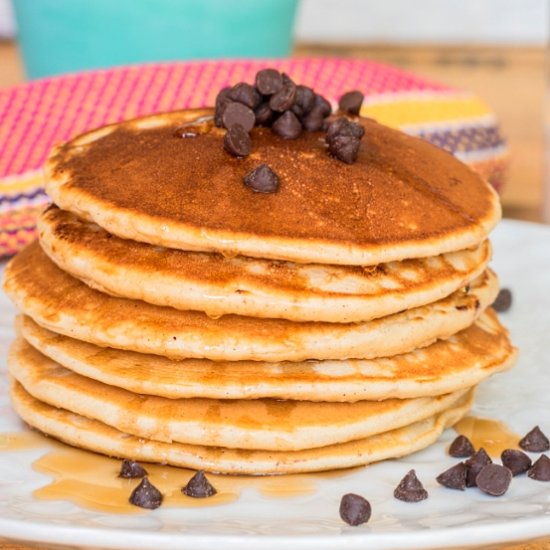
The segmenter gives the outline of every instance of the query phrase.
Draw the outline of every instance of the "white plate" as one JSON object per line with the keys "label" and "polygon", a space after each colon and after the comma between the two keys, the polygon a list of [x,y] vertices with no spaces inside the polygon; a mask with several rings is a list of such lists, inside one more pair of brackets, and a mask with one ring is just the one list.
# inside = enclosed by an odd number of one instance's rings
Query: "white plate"
{"label": "white plate", "polygon": [[[310,549],[389,549],[482,546],[550,535],[550,483],[537,482],[526,477],[515,478],[508,492],[500,499],[486,496],[476,489],[460,492],[441,488],[433,477],[457,461],[446,455],[445,449],[456,433],[449,429],[439,442],[427,449],[401,460],[390,461],[332,478],[319,478],[315,494],[282,499],[264,496],[253,490],[246,490],[236,502],[192,509],[162,508],[143,515],[112,515],[86,510],[68,502],[33,500],[32,491],[49,483],[48,477],[33,470],[32,464],[44,451],[37,450],[0,452],[0,536],[25,541],[33,541],[77,548],[97,548],[225,550]],[[519,364],[511,371],[494,377],[479,388],[473,414],[502,420],[520,435],[538,424],[548,433],[550,426],[550,227],[505,220],[494,233],[494,268],[499,274],[503,285],[513,289],[514,306],[501,318],[511,331],[513,341],[520,349]],[[369,524],[350,528],[339,519],[338,510],[340,498],[346,492],[362,493],[372,504],[373,514]],[[402,503],[392,497],[394,486],[410,468],[414,468],[431,495],[428,500],[415,504]],[[24,429],[8,404],[6,378],[0,377],[0,434]],[[0,350],[1,360],[0,370],[5,373],[5,352],[14,332],[11,327],[13,310],[5,297],[1,296]]]}

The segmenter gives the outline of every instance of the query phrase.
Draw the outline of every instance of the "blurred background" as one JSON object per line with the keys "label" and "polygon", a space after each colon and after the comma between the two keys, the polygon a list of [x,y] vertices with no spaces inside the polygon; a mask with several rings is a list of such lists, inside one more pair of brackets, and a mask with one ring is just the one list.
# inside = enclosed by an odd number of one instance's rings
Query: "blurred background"
{"label": "blurred background", "polygon": [[[547,207],[546,218],[543,212],[545,181],[545,104],[547,91],[546,52],[549,39],[549,0],[349,0],[207,0],[0,0],[0,87],[20,84],[30,77],[38,77],[76,69],[143,61],[210,57],[311,55],[367,58],[398,66],[449,85],[473,92],[486,101],[498,116],[511,150],[509,171],[502,197],[506,216],[537,221],[550,221],[550,199],[546,199]],[[89,41],[82,20],[101,29],[101,40]],[[178,9],[187,16],[187,27],[178,27],[173,12]],[[111,29],[101,10],[118,9]],[[147,18],[149,26],[145,36],[140,19]],[[59,50],[55,49],[55,37],[64,37]],[[271,23],[262,27],[262,18]],[[156,18],[160,21],[156,28],[152,21]],[[95,45],[86,50],[83,43]],[[117,41],[116,49],[110,42]]]}

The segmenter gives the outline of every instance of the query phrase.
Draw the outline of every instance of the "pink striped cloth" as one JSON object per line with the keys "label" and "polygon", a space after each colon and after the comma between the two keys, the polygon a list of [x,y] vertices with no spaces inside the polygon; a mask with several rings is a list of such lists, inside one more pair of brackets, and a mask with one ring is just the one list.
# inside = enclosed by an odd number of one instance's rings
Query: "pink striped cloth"
{"label": "pink striped cloth", "polygon": [[36,217],[47,201],[43,188],[41,169],[52,147],[85,131],[102,125],[156,112],[212,105],[218,91],[223,87],[241,81],[253,82],[255,74],[259,69],[269,66],[287,72],[295,81],[312,87],[333,101],[350,89],[359,89],[367,96],[361,113],[428,139],[458,155],[489,179],[496,187],[500,185],[504,166],[505,148],[495,117],[483,102],[470,94],[420,77],[393,67],[365,60],[312,58],[275,60],[249,60],[170,63],[125,67],[49,78],[10,88],[0,90],[0,256],[12,254],[34,238]]}

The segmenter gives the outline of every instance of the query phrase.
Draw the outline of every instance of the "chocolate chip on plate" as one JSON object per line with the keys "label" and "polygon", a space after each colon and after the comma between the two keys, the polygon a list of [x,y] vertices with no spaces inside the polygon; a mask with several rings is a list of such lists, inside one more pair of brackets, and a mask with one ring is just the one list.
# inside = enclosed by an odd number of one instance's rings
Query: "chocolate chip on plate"
{"label": "chocolate chip on plate", "polygon": [[121,465],[121,468],[118,477],[123,478],[141,478],[146,476],[147,472],[138,462],[128,459],[124,459]]}
{"label": "chocolate chip on plate", "polygon": [[286,111],[272,124],[272,129],[276,134],[285,139],[296,139],[302,133],[302,126],[296,115],[291,111]]}
{"label": "chocolate chip on plate", "polygon": [[279,112],[283,112],[291,108],[295,101],[296,95],[296,86],[287,76],[287,80],[283,78],[283,84],[280,90],[270,97],[270,108],[274,111]]}
{"label": "chocolate chip on plate", "polygon": [[259,165],[259,166],[247,174],[244,178],[244,184],[254,191],[261,193],[273,193],[277,191],[279,187],[279,179],[277,175],[266,163]]}
{"label": "chocolate chip on plate", "polygon": [[255,82],[256,87],[259,92],[264,95],[272,95],[280,91],[283,85],[283,79],[280,72],[272,68],[269,68],[258,71],[256,75]]}
{"label": "chocolate chip on plate", "polygon": [[243,82],[240,82],[232,87],[229,92],[228,97],[233,101],[238,102],[254,110],[261,102],[261,96],[254,86]]}
{"label": "chocolate chip on plate", "polygon": [[189,481],[186,486],[182,488],[182,492],[187,496],[195,498],[205,498],[213,496],[217,493],[217,490],[210,484],[203,471],[198,471]]}
{"label": "chocolate chip on plate", "polygon": [[513,476],[511,471],[507,467],[496,464],[486,464],[480,471],[476,477],[476,484],[479,489],[485,493],[492,496],[502,496],[508,489]]}
{"label": "chocolate chip on plate", "polygon": [[529,452],[544,452],[550,449],[550,442],[544,433],[540,430],[539,426],[535,426],[532,430],[527,433],[519,442],[519,446],[523,449]]}
{"label": "chocolate chip on plate", "polygon": [[546,454],[542,454],[533,464],[529,470],[528,475],[531,479],[539,481],[550,481],[550,459]]}
{"label": "chocolate chip on plate", "polygon": [[353,90],[346,93],[340,98],[339,103],[339,109],[352,115],[358,115],[363,101],[364,97],[363,93],[357,90]]}
{"label": "chocolate chip on plate", "polygon": [[417,478],[415,470],[411,469],[400,482],[394,491],[394,497],[405,502],[417,502],[428,498],[428,493],[424,488],[422,484]]}
{"label": "chocolate chip on plate", "polygon": [[476,487],[476,478],[479,473],[483,467],[487,465],[493,463],[491,459],[483,448],[481,448],[465,462],[467,468],[466,487]]}
{"label": "chocolate chip on plate", "polygon": [[502,288],[499,292],[495,300],[492,305],[493,309],[498,312],[505,312],[509,310],[512,304],[512,294],[510,289],[506,288]]}
{"label": "chocolate chip on plate", "polygon": [[359,495],[351,493],[348,493],[343,496],[340,503],[339,513],[342,520],[350,525],[355,526],[365,523],[371,518],[371,505],[366,499]]}
{"label": "chocolate chip on plate", "polygon": [[436,477],[436,481],[445,487],[462,491],[465,490],[466,485],[467,469],[466,465],[462,462],[453,466],[440,474]]}
{"label": "chocolate chip on plate", "polygon": [[224,147],[231,155],[238,157],[243,157],[249,155],[251,150],[251,137],[241,124],[235,124],[227,131],[224,137]]}
{"label": "chocolate chip on plate", "polygon": [[147,477],[144,477],[138,486],[134,489],[129,498],[130,503],[142,508],[151,509],[156,509],[162,504],[163,497],[159,490],[153,485],[149,481]]}
{"label": "chocolate chip on plate", "polygon": [[454,439],[449,448],[449,455],[456,458],[462,458],[469,457],[473,455],[475,451],[474,447],[470,440],[464,435],[459,435]]}
{"label": "chocolate chip on plate", "polygon": [[223,126],[227,129],[231,129],[234,125],[239,124],[244,128],[246,132],[249,132],[254,126],[256,118],[253,110],[241,103],[235,102],[230,102],[225,108],[222,115]]}
{"label": "chocolate chip on plate", "polygon": [[513,476],[518,475],[529,470],[532,465],[532,461],[530,457],[521,451],[514,449],[506,449],[501,454],[501,460],[503,465],[511,471]]}

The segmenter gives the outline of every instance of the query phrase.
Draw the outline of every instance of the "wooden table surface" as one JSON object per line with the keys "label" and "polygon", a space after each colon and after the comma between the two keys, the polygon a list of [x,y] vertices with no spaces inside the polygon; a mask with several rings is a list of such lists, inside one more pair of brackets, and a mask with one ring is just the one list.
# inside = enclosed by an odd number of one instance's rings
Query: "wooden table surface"
{"label": "wooden table surface", "polygon": [[[534,221],[542,221],[542,205],[544,174],[544,103],[546,91],[545,53],[542,48],[474,47],[411,47],[360,45],[349,46],[300,45],[295,49],[298,55],[334,55],[373,59],[393,64],[457,87],[473,91],[488,102],[499,117],[512,152],[509,179],[502,197],[505,216],[513,218]],[[23,69],[17,46],[11,42],[0,42],[0,87],[18,84],[24,81]],[[550,538],[542,541],[500,547],[512,550],[550,550]],[[29,546],[0,541],[0,550],[31,550]]]}

